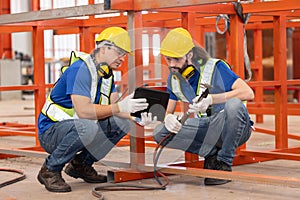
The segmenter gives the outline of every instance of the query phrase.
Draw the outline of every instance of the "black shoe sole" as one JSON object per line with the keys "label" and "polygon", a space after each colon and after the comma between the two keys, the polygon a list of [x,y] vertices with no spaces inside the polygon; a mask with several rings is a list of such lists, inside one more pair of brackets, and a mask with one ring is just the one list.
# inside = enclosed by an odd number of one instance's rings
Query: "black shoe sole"
{"label": "black shoe sole", "polygon": [[210,186],[217,185],[221,185],[225,184],[229,182],[231,182],[231,180],[219,179],[209,178],[205,178],[204,181],[204,185]]}
{"label": "black shoe sole", "polygon": [[74,171],[75,170],[71,170],[67,168],[64,170],[66,174],[76,179],[79,178],[83,179],[85,182],[90,183],[103,183],[107,182],[107,178],[106,180],[99,180],[89,179]]}
{"label": "black shoe sole", "polygon": [[37,178],[40,183],[45,186],[46,189],[51,192],[60,192],[58,193],[70,192],[72,191],[71,188],[63,189],[55,189],[51,188],[46,185],[44,180],[43,179],[40,175],[41,174],[38,174]]}

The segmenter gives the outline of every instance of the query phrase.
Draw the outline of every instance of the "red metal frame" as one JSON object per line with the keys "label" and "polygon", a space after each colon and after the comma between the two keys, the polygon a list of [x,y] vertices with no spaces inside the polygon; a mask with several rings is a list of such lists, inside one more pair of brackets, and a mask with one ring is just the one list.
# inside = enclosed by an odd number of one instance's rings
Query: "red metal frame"
{"label": "red metal frame", "polygon": [[[0,25],[0,33],[7,33],[29,31],[33,33],[33,41],[34,73],[35,81],[33,86],[0,86],[0,91],[15,90],[34,90],[35,104],[35,121],[45,101],[46,90],[50,85],[45,84],[44,69],[43,39],[43,30],[50,29],[56,30],[56,34],[80,33],[80,44],[81,50],[89,52],[93,49],[93,36],[105,27],[112,25],[122,26],[134,31],[135,58],[129,57],[127,62],[133,66],[142,66],[141,46],[141,30],[150,27],[160,28],[162,38],[166,32],[162,29],[180,26],[187,28],[198,43],[204,46],[204,32],[215,31],[215,17],[219,14],[229,14],[231,18],[231,33],[226,35],[227,43],[227,58],[236,73],[242,77],[244,76],[243,59],[243,30],[254,30],[254,61],[250,64],[256,79],[250,81],[249,85],[254,89],[256,96],[254,101],[248,103],[249,113],[256,114],[257,122],[263,122],[263,114],[275,114],[275,130],[268,130],[257,128],[257,132],[274,135],[275,141],[275,149],[268,151],[249,151],[244,144],[237,152],[234,164],[242,164],[277,159],[300,160],[299,147],[289,148],[288,139],[300,139],[298,135],[288,133],[287,115],[300,115],[300,104],[288,103],[287,98],[288,87],[300,86],[300,79],[287,80],[286,63],[286,28],[291,27],[300,28],[300,23],[291,19],[300,19],[300,5],[298,0],[286,0],[267,2],[261,2],[257,0],[251,3],[243,4],[244,13],[252,13],[248,25],[244,25],[236,14],[230,1],[203,1],[186,0],[178,2],[177,6],[168,1],[149,0],[145,1],[121,0],[110,0],[110,10],[128,11],[127,16],[123,14],[119,17],[97,18],[93,16],[86,20],[64,19],[54,19],[13,24]],[[145,138],[143,128],[137,126],[135,132],[121,141],[118,145],[130,145],[131,156],[129,165],[133,168],[145,164],[145,146],[154,146],[152,137]],[[274,40],[274,81],[263,81],[262,50],[262,29],[272,29]],[[36,142],[36,146],[31,148],[33,150],[40,149],[37,137],[37,130],[32,129],[36,126],[20,125],[15,124],[15,126],[0,126],[0,135],[34,135]],[[156,80],[143,80],[143,73],[142,68],[136,68],[134,75],[127,74],[121,84],[123,88],[128,87],[132,90],[134,86],[149,82],[166,80],[168,72],[166,68],[162,68],[162,79]],[[114,172],[116,180],[120,180],[137,179],[143,177],[142,173],[129,174],[125,172]],[[198,155],[186,154],[186,160],[180,166],[201,166]],[[263,92],[266,87],[274,87],[274,103],[262,101]],[[38,0],[32,2],[32,10],[38,10]],[[124,67],[120,69],[124,75],[129,70]],[[142,15],[140,10],[148,10],[149,14]],[[223,177],[226,173],[219,172],[215,174]],[[185,169],[187,174],[191,173],[194,169]],[[146,68],[153,73],[153,67]],[[203,175],[200,169],[197,173]],[[150,55],[150,61],[154,60]],[[165,172],[169,172],[166,166]],[[238,176],[237,172],[232,174]],[[225,4],[215,4],[221,2]],[[165,64],[163,59],[161,64]],[[94,3],[90,0],[89,3]]]}

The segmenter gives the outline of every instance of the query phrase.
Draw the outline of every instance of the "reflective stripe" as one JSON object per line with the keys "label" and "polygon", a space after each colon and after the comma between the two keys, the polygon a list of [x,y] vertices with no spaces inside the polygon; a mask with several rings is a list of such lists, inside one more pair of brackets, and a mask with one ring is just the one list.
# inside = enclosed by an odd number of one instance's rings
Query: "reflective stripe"
{"label": "reflective stripe", "polygon": [[111,77],[107,79],[103,79],[101,85],[101,89],[100,104],[104,105],[108,105],[110,102],[109,97],[111,92],[112,84],[112,77]]}
{"label": "reflective stripe", "polygon": [[202,85],[200,84],[204,84],[211,85],[213,72],[214,72],[215,67],[216,63],[221,59],[218,59],[210,58],[206,63],[204,67],[203,71],[200,75],[199,83],[198,85],[197,92],[196,94],[198,95],[203,93],[206,88]]}
{"label": "reflective stripe", "polygon": [[85,61],[86,64],[90,72],[92,78],[91,87],[90,96],[91,94],[91,103],[93,103],[95,101],[97,89],[98,77],[97,71],[96,70],[96,66],[95,66],[93,61],[90,55],[88,53],[88,55],[80,57],[83,61]]}
{"label": "reflective stripe", "polygon": [[[199,83],[211,85],[212,77],[215,68],[215,64],[221,59],[218,59],[210,58],[206,63],[201,69],[199,81],[197,90],[196,95],[202,94],[206,88],[202,85]],[[186,91],[182,91],[181,87],[181,83],[179,78],[174,75],[172,75],[170,83],[171,85],[172,92],[176,95],[178,99],[184,102],[189,102],[188,97],[184,94],[187,94]],[[206,115],[206,114],[207,113],[203,114]]]}
{"label": "reflective stripe", "polygon": [[[42,112],[45,115],[55,122],[57,121],[61,121],[67,119],[73,119],[78,118],[78,117],[74,109],[75,108],[63,108],[65,107],[59,105],[50,99],[51,92],[50,92],[43,107]],[[83,60],[88,68],[91,75],[92,80],[91,81],[91,89],[90,93],[91,97],[91,103],[94,103],[96,98],[97,89],[98,81],[98,76],[97,72],[96,67],[90,55],[86,53],[82,52],[78,52],[72,51],[70,61],[71,59],[70,65],[80,59]],[[113,77],[108,78],[110,79],[104,79],[102,80],[101,89],[101,93],[100,100],[99,104],[103,104],[108,105],[109,103],[109,98],[112,86],[112,83]]]}
{"label": "reflective stripe", "polygon": [[[212,81],[212,77],[216,64],[220,59],[218,59],[210,58],[206,63],[203,70],[200,74],[200,76],[197,91],[196,95],[198,95],[202,94],[205,90],[206,88],[201,84],[204,84],[211,85]],[[207,113],[200,113],[200,111],[197,115],[195,112],[195,117],[202,117],[207,116]]]}
{"label": "reflective stripe", "polygon": [[177,97],[178,98],[182,101],[185,102],[189,102],[183,93],[181,89],[180,82],[180,80],[175,76],[177,75],[172,75],[171,80],[171,87],[172,91]]}
{"label": "reflective stripe", "polygon": [[42,113],[48,117],[53,121],[60,121],[68,119],[73,119],[74,117],[75,112],[73,108],[69,109],[67,109],[54,103],[51,99],[47,98],[47,99],[43,107],[42,112]]}

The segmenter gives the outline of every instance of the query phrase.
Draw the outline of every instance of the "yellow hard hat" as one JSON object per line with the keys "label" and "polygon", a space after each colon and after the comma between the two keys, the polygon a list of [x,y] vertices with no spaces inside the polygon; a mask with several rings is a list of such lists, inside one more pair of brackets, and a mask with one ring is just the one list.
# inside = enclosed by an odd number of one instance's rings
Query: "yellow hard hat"
{"label": "yellow hard hat", "polygon": [[161,48],[160,50],[161,54],[166,56],[171,57],[177,58],[182,57],[185,55],[195,46],[193,42],[192,38],[190,34],[186,29],[182,28],[175,28],[170,31],[163,40],[161,44]]}
{"label": "yellow hard hat", "polygon": [[95,40],[95,42],[100,42],[105,40],[108,41],[112,42],[114,45],[130,53],[131,51],[130,42],[130,38],[128,32],[124,29],[120,27],[110,27],[105,29],[98,35],[98,36]]}

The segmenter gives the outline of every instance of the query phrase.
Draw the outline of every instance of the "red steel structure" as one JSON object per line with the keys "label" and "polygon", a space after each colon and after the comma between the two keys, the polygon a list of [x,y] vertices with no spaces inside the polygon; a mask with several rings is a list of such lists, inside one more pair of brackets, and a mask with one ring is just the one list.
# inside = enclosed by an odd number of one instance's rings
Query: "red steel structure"
{"label": "red steel structure", "polygon": [[[154,33],[158,33],[163,37],[166,29],[180,26],[188,29],[199,44],[205,46],[205,32],[216,32],[216,17],[220,14],[230,15],[230,34],[226,33],[226,53],[228,62],[232,65],[235,72],[242,77],[244,76],[244,50],[244,30],[253,30],[254,51],[254,58],[251,62],[251,68],[255,78],[248,82],[255,92],[256,99],[248,104],[249,113],[256,115],[257,122],[263,122],[263,114],[271,114],[275,116],[275,130],[269,130],[257,128],[256,132],[274,135],[275,141],[274,149],[266,151],[251,151],[244,145],[237,151],[237,155],[234,161],[235,165],[278,159],[296,160],[300,161],[300,147],[289,148],[288,139],[300,140],[300,136],[288,132],[288,115],[300,115],[300,103],[288,103],[287,91],[292,87],[299,91],[300,79],[287,79],[286,46],[286,29],[291,28],[298,30],[300,26],[300,0],[289,0],[267,1],[254,0],[253,2],[242,1],[243,14],[251,14],[248,23],[244,24],[235,11],[232,2],[241,2],[228,0],[186,0],[176,1],[176,4],[165,0],[106,0],[104,4],[94,4],[94,0],[89,0],[89,5],[47,10],[39,10],[39,0],[32,0],[32,11],[27,13],[9,14],[1,11],[0,20],[0,35],[18,32],[32,32],[34,67],[34,84],[30,86],[0,86],[0,91],[19,90],[34,90],[35,114],[36,120],[45,100],[46,91],[52,84],[45,84],[45,68],[44,47],[43,43],[44,39],[43,30],[54,29],[56,34],[80,34],[80,50],[88,52],[92,50],[94,46],[93,37],[105,27],[113,25],[124,27],[132,31],[131,36],[134,42],[135,56],[127,58],[128,68],[124,67],[120,70],[126,75],[120,84],[123,88],[127,87],[132,91],[136,85],[141,85],[146,83],[161,82],[163,87],[168,73],[167,68],[161,68],[161,78],[156,79],[151,76],[149,80],[143,80],[143,68],[138,68],[133,66],[143,66],[141,36],[142,31],[146,31],[150,36]],[[295,186],[300,188],[300,180],[287,177],[281,177],[235,172],[223,172],[200,169],[201,163],[196,155],[185,153],[185,162],[163,166],[161,171],[171,174],[183,174],[195,176],[228,178],[234,180]],[[153,144],[150,139],[144,137],[144,129],[137,126],[133,133],[118,144],[130,144],[130,164],[107,162],[107,164],[129,167],[130,169],[109,172],[115,182],[144,178],[154,176],[149,171],[152,167],[145,164],[145,146]],[[37,131],[35,125],[9,124],[0,125],[0,136],[9,135],[33,136],[36,140],[36,146],[29,148],[8,149],[0,148],[1,158],[13,155],[44,155],[40,148],[37,137]],[[268,81],[263,80],[263,67],[262,63],[263,57],[262,33],[263,29],[271,29],[273,33],[274,75],[274,80]],[[263,92],[266,87],[272,87],[274,91],[274,102],[263,102]],[[108,13],[120,13],[120,16],[96,18],[94,16]],[[89,19],[65,19],[79,16],[89,16]],[[11,47],[6,45],[0,45],[0,52]],[[154,60],[153,55],[149,55],[150,63]],[[224,23],[220,22],[220,29],[224,28]],[[294,65],[300,64],[295,58]],[[149,70],[153,73],[154,68],[150,66]],[[134,73],[125,73],[133,69]],[[1,36],[0,44],[4,44]],[[142,11],[149,11],[143,15]],[[300,77],[297,73],[294,77]],[[3,4],[2,8],[7,4]]]}

